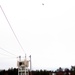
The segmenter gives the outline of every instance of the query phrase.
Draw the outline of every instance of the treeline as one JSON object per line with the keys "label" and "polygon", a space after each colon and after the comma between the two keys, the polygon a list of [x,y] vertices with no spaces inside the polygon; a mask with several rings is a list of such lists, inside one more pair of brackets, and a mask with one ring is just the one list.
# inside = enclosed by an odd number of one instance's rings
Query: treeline
{"label": "treeline", "polygon": [[[61,67],[56,70],[57,71],[53,71],[49,70],[51,71],[43,70],[38,70],[29,72],[29,75],[75,75],[75,66],[72,66],[70,69],[66,68],[65,69],[61,68]],[[0,70],[0,75],[18,75],[18,69],[16,68],[10,68],[12,69],[4,70]]]}
{"label": "treeline", "polygon": [[18,75],[18,69],[14,68],[14,70],[12,67],[11,69],[5,70],[0,70],[0,75]]}

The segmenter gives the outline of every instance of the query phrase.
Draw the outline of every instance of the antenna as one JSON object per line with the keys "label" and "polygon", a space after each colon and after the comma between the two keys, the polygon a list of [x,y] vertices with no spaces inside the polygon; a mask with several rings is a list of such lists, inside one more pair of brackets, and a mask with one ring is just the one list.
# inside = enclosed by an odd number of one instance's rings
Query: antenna
{"label": "antenna", "polygon": [[21,56],[19,56],[19,61],[21,61]]}

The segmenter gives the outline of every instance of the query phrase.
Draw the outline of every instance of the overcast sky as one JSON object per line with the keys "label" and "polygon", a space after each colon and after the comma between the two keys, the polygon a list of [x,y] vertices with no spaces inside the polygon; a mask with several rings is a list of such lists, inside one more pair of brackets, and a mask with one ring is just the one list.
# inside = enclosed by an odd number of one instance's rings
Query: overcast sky
{"label": "overcast sky", "polygon": [[[32,68],[35,69],[54,69],[60,67],[70,67],[71,65],[75,65],[75,29],[75,0],[0,0],[0,4],[4,11],[15,33],[24,49],[27,56],[32,55]],[[0,7],[0,48],[3,48],[8,51],[16,55],[17,56],[22,55],[20,56],[24,57],[24,55],[23,51],[17,41],[14,35],[5,18]],[[7,53],[1,49],[0,50],[0,69],[7,69],[11,67],[17,67],[17,58],[14,56],[8,53]],[[1,54],[5,54],[6,55],[1,55]],[[41,4],[44,3],[44,5]],[[29,61],[29,58],[28,59]]]}

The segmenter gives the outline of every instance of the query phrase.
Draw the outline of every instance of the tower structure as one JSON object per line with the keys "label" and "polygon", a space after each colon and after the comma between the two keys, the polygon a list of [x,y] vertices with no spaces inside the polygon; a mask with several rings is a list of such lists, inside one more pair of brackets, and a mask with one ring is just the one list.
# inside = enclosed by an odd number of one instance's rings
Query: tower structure
{"label": "tower structure", "polygon": [[19,56],[19,60],[17,61],[18,71],[18,75],[29,75],[29,71],[28,66],[29,68],[29,62],[26,58],[26,55],[24,60],[21,60],[21,56]]}

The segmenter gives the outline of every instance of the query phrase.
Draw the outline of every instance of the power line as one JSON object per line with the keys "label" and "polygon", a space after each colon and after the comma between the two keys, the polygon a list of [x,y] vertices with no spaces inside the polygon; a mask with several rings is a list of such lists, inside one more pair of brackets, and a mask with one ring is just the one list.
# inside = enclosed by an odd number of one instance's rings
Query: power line
{"label": "power line", "polygon": [[16,55],[0,47],[0,49],[14,56],[16,56]]}
{"label": "power line", "polygon": [[19,57],[14,57],[1,53],[0,54],[1,55],[4,57],[0,57],[0,58],[4,59],[2,58],[9,59],[17,59]]}
{"label": "power line", "polygon": [[0,53],[0,55],[7,56],[8,56],[8,55]]}
{"label": "power line", "polygon": [[25,52],[22,46],[15,33],[8,19],[1,6],[0,4],[0,7],[8,23],[16,39],[23,51],[25,54]]}
{"label": "power line", "polygon": [[[5,56],[9,57],[10,57],[10,56],[6,54],[0,53],[0,55],[4,56],[7,57]],[[14,58],[16,58],[15,56]]]}

